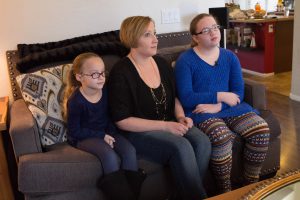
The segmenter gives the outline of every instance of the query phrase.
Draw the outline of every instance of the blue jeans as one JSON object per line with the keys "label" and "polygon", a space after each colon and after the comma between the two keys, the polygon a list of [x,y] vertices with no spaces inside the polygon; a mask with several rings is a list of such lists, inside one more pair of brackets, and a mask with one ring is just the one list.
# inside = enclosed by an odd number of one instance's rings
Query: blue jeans
{"label": "blue jeans", "polygon": [[175,181],[183,199],[202,199],[206,197],[206,193],[203,187],[202,180],[209,164],[211,149],[211,144],[209,138],[196,127],[192,127],[183,138],[168,132],[158,131],[153,131],[137,133],[128,133],[128,139],[135,147],[138,154],[148,159],[163,165],[168,165],[170,168]]}
{"label": "blue jeans", "polygon": [[[114,148],[111,148],[103,139],[99,138],[90,138],[77,142],[77,148],[84,151],[88,152],[96,156],[101,162],[103,168],[104,174],[108,174],[117,171],[121,168],[127,170],[137,171],[138,168],[136,156],[136,152],[132,144],[121,135],[117,134],[112,135],[115,139]],[[121,159],[121,164],[119,163]]]}

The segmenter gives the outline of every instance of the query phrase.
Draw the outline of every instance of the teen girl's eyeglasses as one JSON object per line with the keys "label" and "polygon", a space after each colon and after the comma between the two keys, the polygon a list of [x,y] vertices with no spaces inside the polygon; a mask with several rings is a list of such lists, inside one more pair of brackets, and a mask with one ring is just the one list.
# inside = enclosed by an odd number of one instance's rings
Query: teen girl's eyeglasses
{"label": "teen girl's eyeglasses", "polygon": [[94,79],[96,79],[100,77],[101,75],[104,79],[106,76],[106,72],[104,71],[100,72],[96,72],[89,74],[82,74],[84,73],[80,74],[84,76],[89,76],[93,78]]}
{"label": "teen girl's eyeglasses", "polygon": [[214,25],[210,27],[206,27],[202,29],[203,30],[199,32],[194,34],[195,35],[203,34],[206,35],[213,31],[219,30],[221,27],[222,26],[215,24],[217,25]]}

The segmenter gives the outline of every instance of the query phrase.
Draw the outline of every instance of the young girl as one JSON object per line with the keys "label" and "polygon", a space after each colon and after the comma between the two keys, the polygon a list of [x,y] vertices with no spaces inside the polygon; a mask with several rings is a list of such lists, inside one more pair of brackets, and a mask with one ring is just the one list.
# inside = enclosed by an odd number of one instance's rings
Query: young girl
{"label": "young girl", "polygon": [[212,16],[208,14],[198,14],[192,21],[190,25],[190,32],[192,36],[192,48],[183,53],[176,62],[175,75],[179,98],[181,101],[187,116],[190,116],[203,132],[208,135],[212,144],[211,167],[214,176],[221,192],[226,192],[231,190],[231,184],[230,180],[232,161],[232,148],[233,140],[236,134],[240,135],[245,141],[244,156],[244,175],[245,183],[252,183],[258,181],[260,172],[267,153],[269,141],[269,129],[268,125],[260,116],[256,114],[256,110],[243,101],[244,95],[244,83],[240,64],[236,56],[231,52],[218,46],[220,41],[220,27]]}
{"label": "young girl", "polygon": [[[100,187],[109,199],[136,199],[142,182],[145,178],[143,174],[137,171],[137,166],[136,153],[134,147],[123,137],[116,133],[116,129],[112,124],[108,115],[107,94],[107,90],[105,86],[105,70],[104,63],[100,57],[93,53],[83,53],[75,58],[72,69],[70,72],[64,100],[65,109],[67,125],[67,131],[68,143],[74,147],[92,154],[98,157],[103,167],[104,177],[100,182]],[[120,156],[121,163],[118,161]]]}

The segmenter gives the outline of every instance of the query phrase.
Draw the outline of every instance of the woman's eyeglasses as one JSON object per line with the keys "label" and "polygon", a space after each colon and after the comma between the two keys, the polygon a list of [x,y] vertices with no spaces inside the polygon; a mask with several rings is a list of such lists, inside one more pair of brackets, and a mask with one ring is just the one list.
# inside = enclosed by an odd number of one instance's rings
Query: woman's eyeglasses
{"label": "woman's eyeglasses", "polygon": [[101,75],[103,78],[106,77],[106,72],[104,71],[101,72],[96,72],[89,74],[83,74],[83,73],[80,75],[89,76],[90,76],[94,79],[96,79],[100,77]]}
{"label": "woman's eyeglasses", "polygon": [[220,29],[222,27],[219,25],[214,25],[210,27],[203,28],[202,31],[199,32],[194,34],[195,35],[203,34],[207,35],[208,34],[212,31],[215,31]]}

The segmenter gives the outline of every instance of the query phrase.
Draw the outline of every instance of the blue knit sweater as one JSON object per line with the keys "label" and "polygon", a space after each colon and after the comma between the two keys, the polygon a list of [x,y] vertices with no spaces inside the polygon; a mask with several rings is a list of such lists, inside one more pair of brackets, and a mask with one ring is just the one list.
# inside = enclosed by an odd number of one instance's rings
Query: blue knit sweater
{"label": "blue knit sweater", "polygon": [[[181,102],[186,115],[192,118],[196,124],[200,123],[210,118],[222,118],[236,116],[252,111],[257,112],[255,109],[243,101],[244,97],[244,82],[242,76],[241,67],[237,57],[230,51],[220,48],[220,54],[215,66],[208,64],[197,55],[192,48],[181,54],[176,63],[175,71],[176,85],[179,99]],[[217,92],[232,92],[238,95],[240,98],[241,103],[235,106],[231,107],[227,103],[222,103],[222,108],[220,112],[212,114],[208,113],[194,114],[192,112],[198,104],[217,104]]]}

